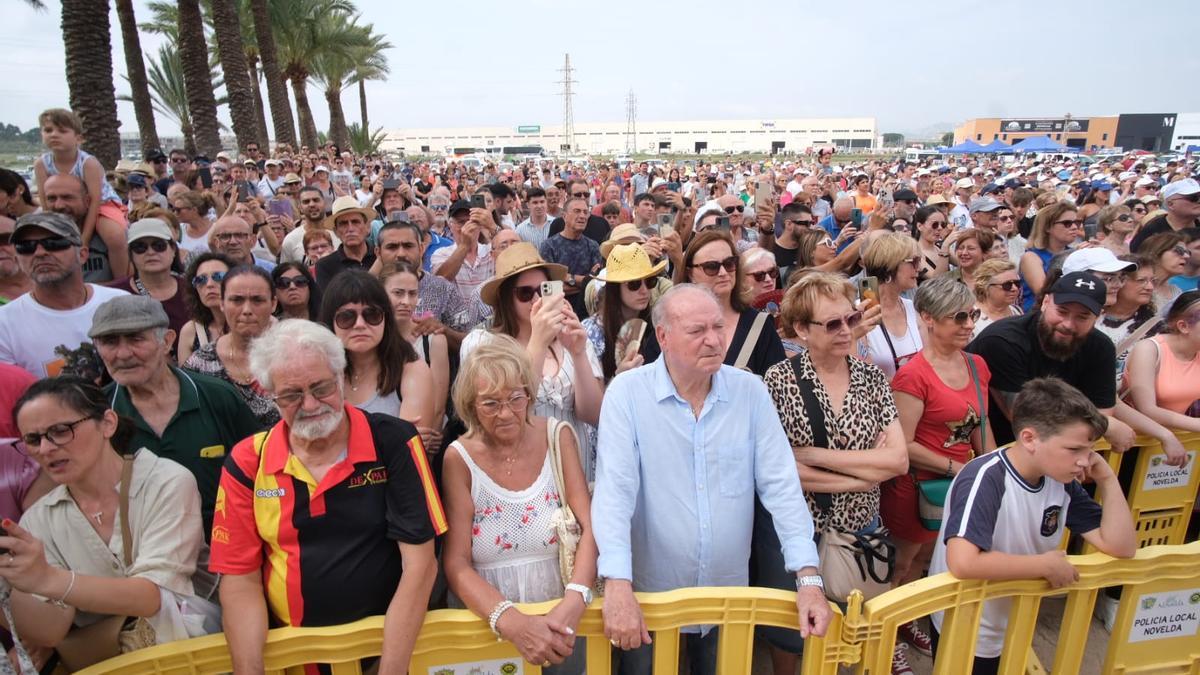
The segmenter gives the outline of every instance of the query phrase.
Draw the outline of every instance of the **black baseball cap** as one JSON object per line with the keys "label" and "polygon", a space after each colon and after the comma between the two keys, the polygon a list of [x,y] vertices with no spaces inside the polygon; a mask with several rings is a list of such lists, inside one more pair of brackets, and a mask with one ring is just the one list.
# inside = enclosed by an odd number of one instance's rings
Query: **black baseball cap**
{"label": "black baseball cap", "polygon": [[461,199],[454,202],[451,206],[448,212],[451,216],[457,212],[464,211],[464,210],[469,211],[471,207],[470,201]]}
{"label": "black baseball cap", "polygon": [[1106,298],[1107,291],[1105,283],[1101,279],[1088,271],[1070,273],[1063,276],[1051,287],[1050,291],[1053,301],[1057,305],[1076,303],[1082,305],[1094,314],[1099,315],[1103,308]]}
{"label": "black baseball cap", "polygon": [[894,193],[893,198],[894,201],[917,201],[918,197],[916,193],[910,189],[906,188],[902,188]]}
{"label": "black baseball cap", "polygon": [[169,157],[160,149],[153,149],[146,153],[145,157],[145,161],[150,162],[154,162],[160,160],[165,160]]}

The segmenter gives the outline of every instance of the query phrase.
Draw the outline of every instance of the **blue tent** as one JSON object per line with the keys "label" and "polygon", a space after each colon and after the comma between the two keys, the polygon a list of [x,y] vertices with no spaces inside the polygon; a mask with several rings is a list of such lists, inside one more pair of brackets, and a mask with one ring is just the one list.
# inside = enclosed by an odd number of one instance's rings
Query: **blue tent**
{"label": "blue tent", "polygon": [[984,151],[990,153],[1004,153],[1013,151],[1011,146],[998,139],[995,139],[990,143],[982,147]]}
{"label": "blue tent", "polygon": [[1013,152],[1032,152],[1055,153],[1076,153],[1080,151],[1076,148],[1073,148],[1056,143],[1047,136],[1034,136],[1026,139],[1018,143],[1014,144],[1011,148]]}
{"label": "blue tent", "polygon": [[939,151],[945,154],[975,154],[985,152],[982,145],[981,145],[969,139],[961,143]]}

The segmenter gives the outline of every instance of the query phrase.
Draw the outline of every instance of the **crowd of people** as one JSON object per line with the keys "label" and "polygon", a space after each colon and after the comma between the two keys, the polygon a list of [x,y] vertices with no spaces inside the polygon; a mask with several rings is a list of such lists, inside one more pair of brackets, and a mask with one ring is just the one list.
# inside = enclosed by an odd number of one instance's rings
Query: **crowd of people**
{"label": "crowd of people", "polygon": [[[655,647],[633,592],[753,584],[795,591],[800,631],[760,628],[776,674],[794,673],[808,635],[822,635],[852,587],[871,595],[932,573],[995,579],[1044,577],[1058,588],[1074,575],[1059,546],[1066,528],[1112,556],[1132,556],[1135,536],[1120,477],[1091,448],[1100,437],[1123,453],[1139,434],[1161,440],[1169,465],[1190,461],[1174,431],[1200,431],[1200,187],[1187,160],[990,157],[911,163],[888,157],[840,164],[832,151],[791,159],[612,164],[538,159],[476,168],[451,160],[401,162],[332,147],[245,147],[210,158],[173,150],[105,168],[79,147],[82,128],[71,111],[50,109],[39,120],[46,146],[32,182],[0,169],[0,438],[1,577],[10,587],[14,627],[38,665],[77,667],[127,650],[225,630],[236,673],[261,673],[265,631],[274,626],[325,626],[385,615],[380,672],[403,673],[427,608],[466,607],[547,673],[583,673],[586,658],[574,632],[585,609],[603,589],[605,631],[623,674],[649,674]],[[979,628],[975,673],[996,672],[1008,613],[1002,601],[990,601]],[[900,626],[892,673],[911,673],[906,650],[934,654],[941,618]],[[715,673],[718,627],[687,626],[681,645],[692,673]],[[526,615],[515,603],[558,601],[547,615]],[[1111,622],[1115,599],[1098,605]]]}

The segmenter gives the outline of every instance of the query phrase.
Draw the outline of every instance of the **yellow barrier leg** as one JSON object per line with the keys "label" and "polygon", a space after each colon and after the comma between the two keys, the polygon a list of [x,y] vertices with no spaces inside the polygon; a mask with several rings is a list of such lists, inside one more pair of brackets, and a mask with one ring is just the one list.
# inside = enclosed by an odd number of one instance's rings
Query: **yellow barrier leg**
{"label": "yellow barrier leg", "polygon": [[1036,629],[1036,621],[1041,598],[1037,596],[1019,596],[1012,599],[1011,606],[999,672],[1012,673],[1026,672],[1027,667],[1027,659]]}
{"label": "yellow barrier leg", "polygon": [[330,667],[332,675],[362,675],[361,665],[357,659],[351,661],[333,664]]}
{"label": "yellow barrier leg", "polygon": [[598,636],[594,635],[587,638],[587,653],[586,658],[587,666],[586,673],[610,673],[612,665],[612,648],[610,643],[602,634]]}
{"label": "yellow barrier leg", "polygon": [[679,668],[679,657],[680,633],[678,629],[665,629],[654,632],[654,651],[652,672],[656,675],[677,675]]}
{"label": "yellow barrier leg", "polygon": [[745,624],[723,625],[720,630],[718,652],[718,661],[717,672],[723,675],[750,675],[753,651],[753,625]]}
{"label": "yellow barrier leg", "polygon": [[[939,650],[935,662],[934,675],[960,675],[971,672],[974,659],[974,649],[982,611],[982,603],[978,601],[964,603],[960,598],[960,604],[945,610],[939,642]],[[881,646],[894,645],[895,633],[881,636]],[[880,668],[875,672],[888,672]],[[884,655],[882,648],[879,653]],[[889,647],[887,654],[891,653]]]}
{"label": "yellow barrier leg", "polygon": [[1061,621],[1061,629],[1058,636],[1054,660],[1051,672],[1055,674],[1079,673],[1086,648],[1092,616],[1098,592],[1096,589],[1074,591],[1069,593]]}

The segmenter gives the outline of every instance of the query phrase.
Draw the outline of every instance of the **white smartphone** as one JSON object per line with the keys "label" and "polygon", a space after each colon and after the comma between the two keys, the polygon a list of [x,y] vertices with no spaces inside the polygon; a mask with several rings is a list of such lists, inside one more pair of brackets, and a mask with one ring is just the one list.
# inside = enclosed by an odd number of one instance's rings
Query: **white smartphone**
{"label": "white smartphone", "polygon": [[543,281],[540,287],[540,295],[544,297],[557,294],[561,296],[564,292],[563,281],[559,280]]}

